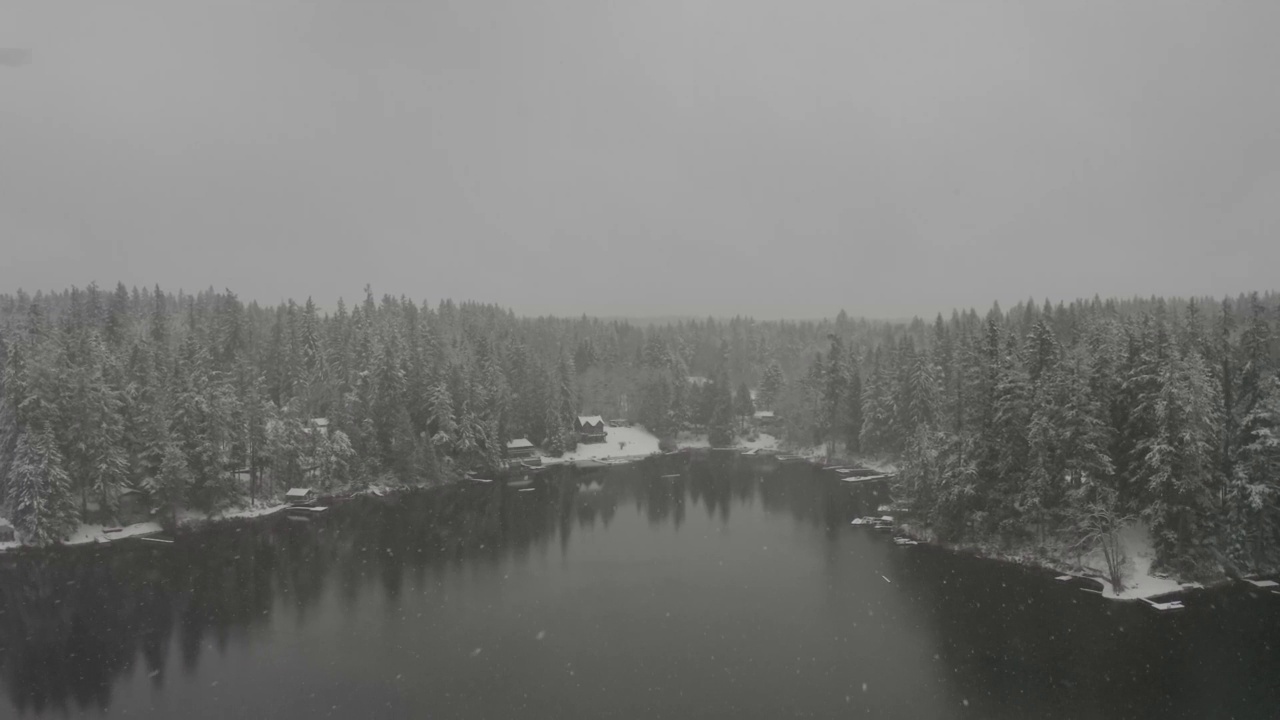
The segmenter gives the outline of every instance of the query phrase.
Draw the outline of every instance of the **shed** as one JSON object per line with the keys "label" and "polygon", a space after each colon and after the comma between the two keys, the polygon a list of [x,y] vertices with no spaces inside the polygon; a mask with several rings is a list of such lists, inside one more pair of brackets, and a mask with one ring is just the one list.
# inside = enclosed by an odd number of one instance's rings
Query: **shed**
{"label": "shed", "polygon": [[509,458],[531,458],[537,456],[537,450],[533,443],[526,438],[515,438],[506,443],[506,456]]}
{"label": "shed", "polygon": [[579,416],[576,418],[575,429],[579,436],[580,443],[600,443],[605,442],[607,434],[604,421],[602,417],[598,415],[592,416]]}
{"label": "shed", "polygon": [[285,499],[288,504],[295,506],[302,506],[314,504],[317,498],[315,491],[311,488],[295,488],[288,489],[285,495]]}
{"label": "shed", "polygon": [[330,422],[328,418],[321,417],[311,418],[305,431],[310,434],[313,431],[322,436],[327,436]]}
{"label": "shed", "polygon": [[15,530],[12,524],[5,518],[0,518],[0,542],[14,542],[16,538]]}
{"label": "shed", "polygon": [[149,498],[147,494],[137,489],[128,488],[121,491],[117,497],[117,510],[116,515],[120,523],[127,525],[145,522],[150,519],[151,509]]}

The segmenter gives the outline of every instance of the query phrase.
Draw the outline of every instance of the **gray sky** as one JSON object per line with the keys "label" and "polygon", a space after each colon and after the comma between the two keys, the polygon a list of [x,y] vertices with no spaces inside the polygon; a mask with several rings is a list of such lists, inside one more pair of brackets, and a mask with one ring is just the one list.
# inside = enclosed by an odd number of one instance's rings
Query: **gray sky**
{"label": "gray sky", "polygon": [[1280,2],[1240,2],[725,0],[362,1],[74,2],[7,0],[0,5],[0,47],[32,48],[29,65],[0,68],[0,289],[158,283],[167,288],[230,287],[248,300],[358,298],[367,282],[379,293],[498,302],[528,313],[630,315],[747,313],[765,317],[852,314],[893,316],[1025,298],[1227,293],[1278,286],[1280,216]]}

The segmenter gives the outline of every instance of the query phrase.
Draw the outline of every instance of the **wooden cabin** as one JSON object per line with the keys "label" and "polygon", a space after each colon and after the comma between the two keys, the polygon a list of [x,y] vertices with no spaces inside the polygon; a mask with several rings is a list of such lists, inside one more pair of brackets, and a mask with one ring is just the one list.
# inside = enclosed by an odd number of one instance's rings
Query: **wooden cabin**
{"label": "wooden cabin", "polygon": [[575,429],[578,434],[580,443],[602,443],[606,441],[607,434],[605,422],[602,417],[598,416],[577,416],[575,424]]}
{"label": "wooden cabin", "polygon": [[753,421],[756,427],[763,430],[773,428],[776,424],[778,420],[773,410],[760,410],[753,413]]}
{"label": "wooden cabin", "polygon": [[129,488],[121,491],[117,497],[116,516],[121,524],[128,525],[145,522],[151,519],[151,506],[150,499],[147,494],[135,489]]}
{"label": "wooden cabin", "polygon": [[290,488],[285,495],[285,500],[288,505],[295,507],[301,507],[313,505],[317,502],[317,494],[312,488]]}
{"label": "wooden cabin", "polygon": [[537,448],[526,438],[516,438],[506,443],[505,454],[508,459],[524,459],[538,457]]}

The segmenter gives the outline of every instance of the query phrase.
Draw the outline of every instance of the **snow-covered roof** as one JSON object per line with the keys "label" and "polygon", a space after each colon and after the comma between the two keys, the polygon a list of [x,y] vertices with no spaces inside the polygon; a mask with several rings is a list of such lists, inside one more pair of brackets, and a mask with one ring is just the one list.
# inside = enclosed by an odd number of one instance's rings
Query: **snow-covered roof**
{"label": "snow-covered roof", "polygon": [[603,424],[604,421],[602,416],[597,415],[593,416],[578,416],[578,422],[583,425],[596,425]]}
{"label": "snow-covered roof", "polygon": [[286,497],[305,497],[314,491],[310,488],[290,488],[286,493]]}
{"label": "snow-covered roof", "polygon": [[317,418],[312,418],[310,422],[313,425],[319,427],[327,427],[329,424],[329,419],[324,417],[319,417]]}
{"label": "snow-covered roof", "polygon": [[758,419],[763,419],[772,418],[776,417],[774,411],[768,410],[763,410],[754,412],[754,417]]}
{"label": "snow-covered roof", "polygon": [[534,447],[532,442],[525,438],[518,438],[507,442],[506,447],[509,449],[521,449]]}
{"label": "snow-covered roof", "polygon": [[12,524],[6,519],[0,516],[0,528],[13,528]]}
{"label": "snow-covered roof", "polygon": [[710,382],[710,379],[704,376],[693,376],[691,375],[686,378],[687,382],[692,384],[699,385],[704,385]]}

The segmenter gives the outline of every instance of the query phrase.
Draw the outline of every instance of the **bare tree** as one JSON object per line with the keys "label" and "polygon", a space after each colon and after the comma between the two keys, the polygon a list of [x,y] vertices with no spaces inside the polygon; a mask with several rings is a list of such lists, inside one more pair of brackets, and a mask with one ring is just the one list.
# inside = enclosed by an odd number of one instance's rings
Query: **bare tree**
{"label": "bare tree", "polygon": [[1121,530],[1136,520],[1132,515],[1120,515],[1112,498],[1105,498],[1077,506],[1074,527],[1076,539],[1071,547],[1080,558],[1096,550],[1101,550],[1106,564],[1108,579],[1117,595],[1123,590],[1123,568],[1126,558],[1124,545],[1119,536]]}

